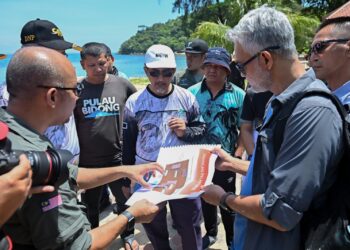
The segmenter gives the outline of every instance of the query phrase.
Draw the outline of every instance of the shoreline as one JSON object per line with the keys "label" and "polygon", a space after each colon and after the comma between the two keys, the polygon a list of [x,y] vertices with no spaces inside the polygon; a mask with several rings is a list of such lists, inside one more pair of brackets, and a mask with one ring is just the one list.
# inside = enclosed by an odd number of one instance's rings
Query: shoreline
{"label": "shoreline", "polygon": [[135,86],[137,90],[139,90],[145,87],[149,84],[149,81],[147,77],[129,77],[128,80]]}

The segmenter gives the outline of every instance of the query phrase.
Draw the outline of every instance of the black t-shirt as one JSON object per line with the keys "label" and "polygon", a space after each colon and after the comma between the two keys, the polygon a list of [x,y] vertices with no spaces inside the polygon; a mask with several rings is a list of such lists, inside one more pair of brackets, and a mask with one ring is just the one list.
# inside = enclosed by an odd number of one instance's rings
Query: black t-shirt
{"label": "black t-shirt", "polygon": [[82,93],[77,102],[74,112],[80,147],[80,153],[79,166],[109,166],[121,163],[122,155],[121,139],[122,134],[123,112],[126,101],[130,95],[136,92],[136,88],[126,79],[112,75],[108,75],[108,79],[103,84],[91,84],[84,79],[82,82],[84,86]]}
{"label": "black t-shirt", "polygon": [[235,65],[237,64],[233,61],[232,61],[229,66],[231,71],[228,77],[228,81],[233,83],[237,86],[244,90],[245,89],[244,82],[245,78],[241,76],[241,74],[237,69]]}
{"label": "black t-shirt", "polygon": [[268,91],[264,92],[258,92],[260,93],[255,92],[250,88],[248,88],[246,93],[243,104],[243,109],[241,114],[241,118],[242,122],[246,121],[250,121],[254,122],[254,124],[255,128],[256,128],[262,124],[263,119],[265,111],[266,104],[267,104],[272,95],[272,93]]}

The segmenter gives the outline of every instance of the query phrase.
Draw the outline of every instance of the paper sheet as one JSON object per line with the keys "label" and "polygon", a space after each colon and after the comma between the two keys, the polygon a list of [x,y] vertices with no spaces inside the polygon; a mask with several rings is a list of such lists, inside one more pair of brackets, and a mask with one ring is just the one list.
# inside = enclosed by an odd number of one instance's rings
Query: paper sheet
{"label": "paper sheet", "polygon": [[157,176],[151,176],[148,182],[153,187],[150,189],[141,188],[134,192],[133,194],[125,204],[131,206],[137,201],[142,199],[146,199],[156,204],[168,200],[186,198],[197,197],[202,193],[201,188],[211,184],[215,169],[215,161],[217,156],[209,152],[215,147],[220,147],[220,145],[186,145],[181,146],[161,148],[158,157],[157,161],[165,170],[163,175],[157,172]]}

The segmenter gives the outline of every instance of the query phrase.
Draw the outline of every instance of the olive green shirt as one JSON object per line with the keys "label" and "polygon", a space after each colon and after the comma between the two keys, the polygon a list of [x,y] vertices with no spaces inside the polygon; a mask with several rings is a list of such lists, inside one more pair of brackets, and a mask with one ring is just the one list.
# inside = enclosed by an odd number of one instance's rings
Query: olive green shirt
{"label": "olive green shirt", "polygon": [[[91,236],[88,232],[90,229],[90,225],[85,214],[81,211],[83,206],[78,204],[77,195],[77,189],[76,180],[78,171],[78,167],[70,164],[68,165],[70,173],[69,179],[57,188],[51,193],[45,193],[33,195],[25,201],[22,207],[16,211],[14,215],[8,220],[2,228],[7,235],[9,235],[14,243],[24,245],[33,246],[38,249],[89,249],[91,242]],[[20,119],[0,108],[0,121],[7,123],[10,130],[8,137],[11,141],[13,150],[20,150],[43,151],[52,146],[49,140],[29,127]]]}
{"label": "olive green shirt", "polygon": [[202,81],[204,76],[202,72],[201,71],[197,71],[196,73],[187,69],[186,70],[185,72],[181,71],[176,73],[173,78],[172,81],[173,84],[177,85],[186,89],[187,89],[197,83]]}

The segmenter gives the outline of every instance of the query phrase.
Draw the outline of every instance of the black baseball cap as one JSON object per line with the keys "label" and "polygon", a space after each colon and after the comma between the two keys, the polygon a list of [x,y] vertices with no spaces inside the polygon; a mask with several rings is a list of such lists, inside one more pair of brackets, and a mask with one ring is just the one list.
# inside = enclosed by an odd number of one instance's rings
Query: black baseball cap
{"label": "black baseball cap", "polygon": [[75,49],[76,50],[81,51],[81,47],[69,42],[65,41],[61,31],[55,24],[47,20],[43,20],[39,19],[28,21],[23,27],[21,33],[21,42],[23,46],[28,45],[35,44],[43,46],[49,48],[57,50]]}
{"label": "black baseball cap", "polygon": [[195,39],[195,40],[188,42],[186,46],[185,51],[187,53],[195,53],[199,54],[200,53],[202,54],[207,52],[208,50],[208,46],[206,42],[204,40],[200,39]]}

